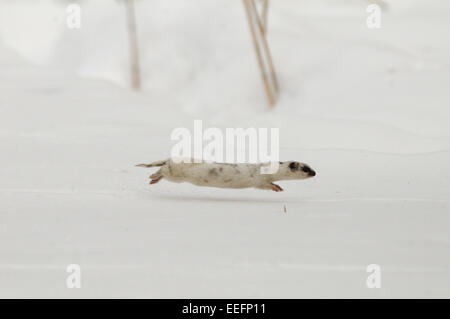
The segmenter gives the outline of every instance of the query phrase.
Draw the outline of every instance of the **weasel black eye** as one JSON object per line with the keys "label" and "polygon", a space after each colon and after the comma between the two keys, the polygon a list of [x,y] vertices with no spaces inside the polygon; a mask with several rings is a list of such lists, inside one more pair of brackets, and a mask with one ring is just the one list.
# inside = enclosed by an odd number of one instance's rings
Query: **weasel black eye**
{"label": "weasel black eye", "polygon": [[310,173],[311,171],[311,169],[307,166],[303,166],[302,169],[302,171],[306,173]]}
{"label": "weasel black eye", "polygon": [[299,163],[297,162],[291,162],[289,165],[289,167],[291,171],[295,171],[299,169]]}

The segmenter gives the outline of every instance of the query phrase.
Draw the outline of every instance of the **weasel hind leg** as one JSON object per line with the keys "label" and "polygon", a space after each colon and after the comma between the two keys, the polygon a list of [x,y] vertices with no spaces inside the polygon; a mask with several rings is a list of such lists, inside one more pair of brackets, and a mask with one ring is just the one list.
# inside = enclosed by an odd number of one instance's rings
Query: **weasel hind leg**
{"label": "weasel hind leg", "polygon": [[155,184],[159,182],[163,177],[164,176],[161,176],[155,179],[151,179],[149,183],[150,184]]}
{"label": "weasel hind leg", "polygon": [[153,174],[149,177],[151,179],[149,184],[154,184],[159,182],[163,177],[162,172],[161,174],[161,170],[159,170],[159,171]]}

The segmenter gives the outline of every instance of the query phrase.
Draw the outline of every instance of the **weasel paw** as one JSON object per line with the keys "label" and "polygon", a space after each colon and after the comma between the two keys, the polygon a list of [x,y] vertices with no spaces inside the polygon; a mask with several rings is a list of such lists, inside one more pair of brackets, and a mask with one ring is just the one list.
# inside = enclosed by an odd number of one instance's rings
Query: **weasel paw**
{"label": "weasel paw", "polygon": [[275,184],[271,184],[271,190],[275,191],[276,192],[280,192],[284,190],[280,187],[281,186]]}
{"label": "weasel paw", "polygon": [[148,183],[150,184],[154,184],[159,182],[162,178],[162,176],[158,177],[154,179],[150,179],[152,180]]}

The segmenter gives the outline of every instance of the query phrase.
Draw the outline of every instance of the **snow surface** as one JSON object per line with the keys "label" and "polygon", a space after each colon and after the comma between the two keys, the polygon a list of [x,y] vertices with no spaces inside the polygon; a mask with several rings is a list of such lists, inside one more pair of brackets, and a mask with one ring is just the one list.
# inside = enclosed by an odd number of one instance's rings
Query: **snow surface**
{"label": "snow surface", "polygon": [[[382,29],[372,31],[365,26],[367,1],[295,0],[271,1],[269,38],[281,86],[281,95],[275,110],[268,110],[241,2],[225,0],[209,1],[137,1],[137,10],[144,90],[138,94],[127,89],[127,57],[124,9],[119,1],[82,1],[82,29],[70,30],[65,27],[65,4],[54,1],[0,1],[0,8],[0,211],[0,297],[179,297],[183,298],[414,297],[450,297],[450,40],[450,5],[440,0],[391,1],[382,16]],[[205,127],[280,127],[281,160],[296,159],[310,164],[319,174],[311,180],[279,182],[285,192],[200,188],[187,184],[173,184],[165,181],[153,186],[147,184],[151,170],[136,168],[134,164],[168,158],[172,144],[170,133],[176,127],[193,128],[193,119],[203,119]],[[66,283],[68,263],[82,266],[82,289],[67,289]],[[381,289],[367,289],[368,264],[381,265]]]}

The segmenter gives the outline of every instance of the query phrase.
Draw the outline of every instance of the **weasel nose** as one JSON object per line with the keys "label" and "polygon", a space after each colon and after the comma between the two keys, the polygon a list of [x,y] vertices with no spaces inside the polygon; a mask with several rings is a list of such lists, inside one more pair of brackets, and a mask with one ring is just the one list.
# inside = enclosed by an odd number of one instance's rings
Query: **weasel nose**
{"label": "weasel nose", "polygon": [[312,169],[309,173],[309,175],[313,177],[314,176],[316,176],[316,172],[313,170]]}

